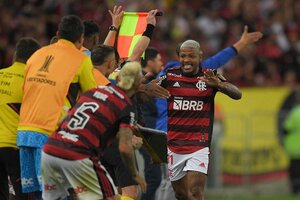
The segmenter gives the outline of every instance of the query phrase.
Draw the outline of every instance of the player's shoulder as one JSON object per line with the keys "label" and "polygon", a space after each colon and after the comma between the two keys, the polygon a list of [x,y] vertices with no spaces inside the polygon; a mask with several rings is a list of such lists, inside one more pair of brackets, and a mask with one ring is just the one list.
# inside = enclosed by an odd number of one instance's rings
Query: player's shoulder
{"label": "player's shoulder", "polygon": [[181,78],[181,72],[180,67],[175,67],[167,69],[166,74],[166,76],[170,76],[179,77],[180,76]]}
{"label": "player's shoulder", "polygon": [[205,72],[212,71],[216,74],[217,74],[217,70],[215,69],[204,68],[202,67],[201,69],[203,73]]}
{"label": "player's shoulder", "polygon": [[56,52],[55,49],[52,48],[51,45],[47,45],[45,46],[44,46],[34,52],[30,58],[28,59],[27,63],[29,63],[33,61],[42,60],[46,59],[45,58],[45,57],[49,59],[54,57],[55,56],[57,56],[52,52]]}
{"label": "player's shoulder", "polygon": [[[0,74],[4,74],[14,72],[20,72],[20,68],[19,67],[18,69],[16,64],[13,64],[13,65],[0,69]],[[21,69],[24,70],[23,68]],[[25,66],[21,66],[23,67]]]}
{"label": "player's shoulder", "polygon": [[121,88],[117,86],[112,84],[107,84],[109,85],[101,86],[96,86],[98,87],[93,90],[93,91],[97,93],[97,92],[100,93],[106,94],[110,96],[117,96],[119,99],[124,100],[128,100],[129,98],[125,92]]}
{"label": "player's shoulder", "polygon": [[59,55],[63,52],[68,53],[68,55],[73,57],[76,61],[76,59],[80,59],[82,60],[86,58],[89,58],[89,55],[78,49],[77,48],[74,44],[69,41],[63,40],[59,40],[58,42],[53,44],[47,45],[38,50],[39,52],[48,53],[46,52],[51,52],[52,54]]}
{"label": "player's shoulder", "polygon": [[10,67],[8,67],[0,69],[0,75],[3,74],[8,70],[10,70],[8,68]]}
{"label": "player's shoulder", "polygon": [[169,68],[168,67],[167,72],[171,72],[180,71],[180,66],[176,66],[176,67]]}

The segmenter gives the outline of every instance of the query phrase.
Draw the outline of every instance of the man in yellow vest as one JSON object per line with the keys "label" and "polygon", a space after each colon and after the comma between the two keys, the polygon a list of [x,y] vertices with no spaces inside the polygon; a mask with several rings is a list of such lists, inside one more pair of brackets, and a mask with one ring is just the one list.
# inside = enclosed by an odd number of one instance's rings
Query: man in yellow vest
{"label": "man in yellow vest", "polygon": [[25,64],[28,59],[34,52],[40,48],[40,46],[38,42],[31,38],[21,38],[16,45],[15,55],[15,59],[13,63],[10,67],[0,70],[0,145],[0,200],[7,200],[9,197],[8,176],[9,176],[14,190],[16,199],[28,199],[28,195],[23,193],[21,189],[20,172],[19,151],[16,144],[16,136],[19,119],[19,113],[22,100],[22,86],[24,79]]}
{"label": "man in yellow vest", "polygon": [[18,129],[17,144],[20,149],[21,179],[23,192],[36,192],[36,199],[41,199],[42,184],[40,167],[41,151],[50,134],[56,129],[58,121],[62,116],[63,111],[68,111],[75,103],[79,92],[84,92],[89,89],[97,87],[93,75],[93,67],[89,56],[80,51],[83,41],[84,27],[81,19],[73,14],[63,17],[59,25],[57,33],[59,40],[55,43],[42,48],[35,53],[28,61],[26,65],[25,79],[23,89],[24,94],[20,114],[20,121]]}

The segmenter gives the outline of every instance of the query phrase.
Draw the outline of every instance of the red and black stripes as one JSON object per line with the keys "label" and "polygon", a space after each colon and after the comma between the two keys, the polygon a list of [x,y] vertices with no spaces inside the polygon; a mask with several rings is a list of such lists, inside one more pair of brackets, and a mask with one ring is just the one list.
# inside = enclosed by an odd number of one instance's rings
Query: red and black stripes
{"label": "red and black stripes", "polygon": [[90,158],[93,163],[93,166],[97,176],[99,184],[100,185],[103,196],[103,199],[106,199],[107,197],[111,197],[116,195],[115,187],[112,181],[113,180],[107,177],[110,177],[107,171],[105,170],[104,166],[102,166],[97,157],[93,157],[91,158]]}
{"label": "red and black stripes", "polygon": [[49,137],[49,140],[44,149],[45,152],[58,157],[62,157],[66,159],[75,160],[84,157],[96,156],[100,153],[99,151],[108,145],[117,132],[120,124],[127,124],[130,126],[130,113],[133,109],[131,102],[126,93],[116,86],[108,86],[106,87],[93,89],[81,95],[76,104],[70,111],[68,115],[61,124],[58,130]]}
{"label": "red and black stripes", "polygon": [[171,96],[168,100],[168,145],[171,150],[177,153],[191,153],[203,148],[210,146],[213,122],[214,100],[216,89],[209,86],[203,81],[204,73],[201,71],[196,75],[192,77],[187,77],[182,75],[180,68],[175,68],[168,71],[166,77],[162,82],[162,85],[170,92]]}

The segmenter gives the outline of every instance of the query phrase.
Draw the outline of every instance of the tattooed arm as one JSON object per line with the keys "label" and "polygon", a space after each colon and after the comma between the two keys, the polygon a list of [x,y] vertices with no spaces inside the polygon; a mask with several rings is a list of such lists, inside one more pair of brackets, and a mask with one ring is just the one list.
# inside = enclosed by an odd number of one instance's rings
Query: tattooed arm
{"label": "tattooed arm", "polygon": [[236,100],[241,99],[242,95],[241,91],[234,85],[228,82],[224,82],[220,80],[225,80],[221,75],[215,74],[211,69],[210,71],[204,72],[205,76],[205,80],[203,81],[207,82],[205,83],[212,87],[215,87],[221,92]]}
{"label": "tattooed arm", "polygon": [[234,85],[230,83],[226,82],[222,82],[220,81],[217,86],[218,90],[223,93],[236,100],[241,99],[242,95],[241,91]]}
{"label": "tattooed arm", "polygon": [[138,174],[135,157],[133,144],[132,143],[133,132],[132,131],[129,127],[120,127],[117,136],[117,138],[119,142],[119,149],[121,157],[124,163],[132,175],[134,180],[140,185],[143,192],[147,191],[146,190],[146,183],[144,179]]}

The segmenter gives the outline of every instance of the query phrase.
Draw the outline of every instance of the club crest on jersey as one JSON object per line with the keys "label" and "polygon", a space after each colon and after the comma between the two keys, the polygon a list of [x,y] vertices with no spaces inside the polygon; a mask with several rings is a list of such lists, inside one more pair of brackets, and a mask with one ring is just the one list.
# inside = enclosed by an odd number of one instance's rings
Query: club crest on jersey
{"label": "club crest on jersey", "polygon": [[205,82],[201,80],[200,80],[196,83],[196,87],[201,91],[203,91],[207,90],[207,87]]}

